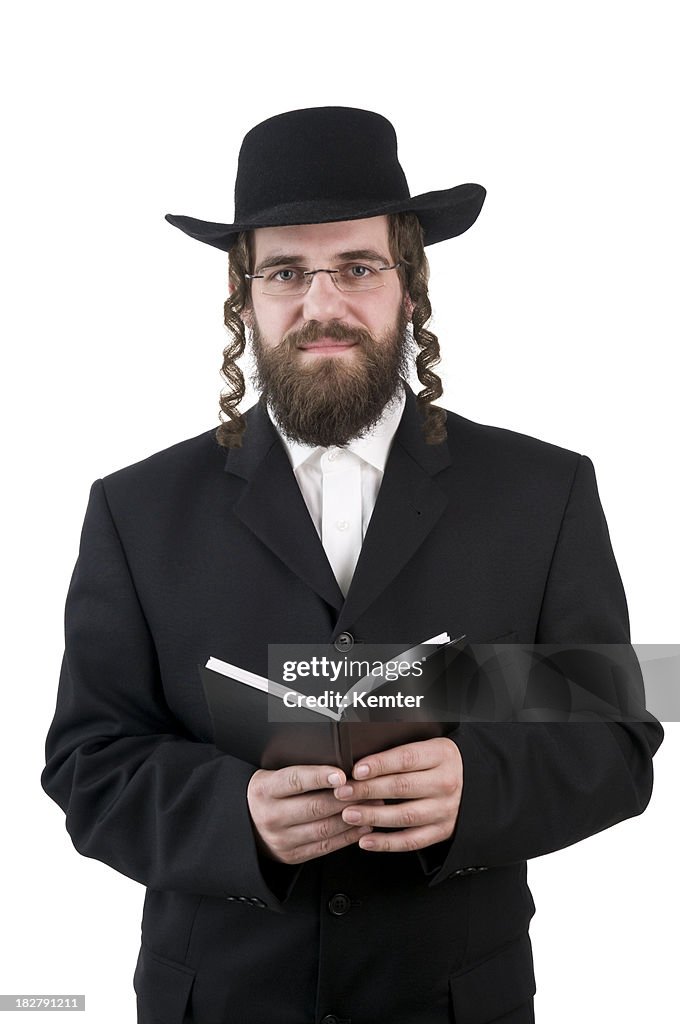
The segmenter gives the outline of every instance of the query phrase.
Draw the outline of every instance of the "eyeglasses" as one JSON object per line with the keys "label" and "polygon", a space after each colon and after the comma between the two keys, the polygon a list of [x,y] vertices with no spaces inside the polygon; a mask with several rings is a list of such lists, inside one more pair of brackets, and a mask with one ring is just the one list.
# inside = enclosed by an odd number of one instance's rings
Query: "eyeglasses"
{"label": "eyeglasses", "polygon": [[307,270],[301,267],[287,267],[269,270],[262,274],[244,274],[248,280],[262,279],[261,290],[263,294],[270,295],[292,296],[304,294],[309,290],[314,275],[321,273],[330,274],[336,287],[342,292],[359,292],[377,289],[384,286],[385,280],[382,276],[383,272],[396,269],[406,261],[398,262],[391,266],[381,266],[375,261],[370,261],[346,263],[336,269],[325,269]]}

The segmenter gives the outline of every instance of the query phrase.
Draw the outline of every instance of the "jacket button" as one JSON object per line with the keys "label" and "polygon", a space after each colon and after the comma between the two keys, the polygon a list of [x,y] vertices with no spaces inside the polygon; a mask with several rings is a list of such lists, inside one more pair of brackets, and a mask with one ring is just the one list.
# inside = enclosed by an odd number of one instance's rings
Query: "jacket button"
{"label": "jacket button", "polygon": [[351,900],[346,894],[342,893],[335,894],[329,901],[328,905],[330,912],[335,916],[342,916],[348,912],[351,908]]}
{"label": "jacket button", "polygon": [[251,899],[252,905],[261,908],[267,908],[267,903],[259,898],[255,897]]}
{"label": "jacket button", "polygon": [[320,1024],[340,1024],[340,1019],[336,1015],[330,1014],[323,1017]]}
{"label": "jacket button", "polygon": [[355,641],[351,633],[347,632],[341,632],[334,642],[335,649],[341,652],[350,650],[353,646]]}
{"label": "jacket button", "polygon": [[486,871],[488,869],[483,866],[473,866],[475,867],[470,867],[459,869],[453,872],[446,877],[451,877],[471,875],[480,872]]}

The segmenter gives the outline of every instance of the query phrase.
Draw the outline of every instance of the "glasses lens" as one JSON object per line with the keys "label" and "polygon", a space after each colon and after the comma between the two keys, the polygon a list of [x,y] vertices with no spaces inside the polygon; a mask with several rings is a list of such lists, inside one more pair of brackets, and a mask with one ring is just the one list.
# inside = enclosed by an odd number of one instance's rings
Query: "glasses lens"
{"label": "glasses lens", "polygon": [[381,269],[382,265],[371,261],[364,263],[355,263],[344,265],[335,276],[336,283],[344,291],[362,291],[382,287],[384,283],[384,275]]}
{"label": "glasses lens", "polygon": [[284,267],[278,270],[268,270],[264,272],[264,276],[261,283],[263,293],[271,295],[293,295],[303,293],[308,289],[308,279],[304,277],[301,269]]}

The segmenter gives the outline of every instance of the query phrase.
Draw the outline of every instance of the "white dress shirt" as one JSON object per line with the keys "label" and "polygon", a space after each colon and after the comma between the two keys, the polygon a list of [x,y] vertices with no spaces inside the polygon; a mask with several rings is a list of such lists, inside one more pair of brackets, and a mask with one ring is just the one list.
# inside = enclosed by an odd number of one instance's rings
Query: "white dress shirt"
{"label": "white dress shirt", "polygon": [[268,405],[268,413],[282,440],[304,499],[342,593],[346,597],[359,556],[364,537],[374,509],[393,439],[402,415],[405,403],[405,390],[401,386],[396,395],[386,407],[380,420],[368,434],[341,447],[312,446],[291,440],[285,435]]}

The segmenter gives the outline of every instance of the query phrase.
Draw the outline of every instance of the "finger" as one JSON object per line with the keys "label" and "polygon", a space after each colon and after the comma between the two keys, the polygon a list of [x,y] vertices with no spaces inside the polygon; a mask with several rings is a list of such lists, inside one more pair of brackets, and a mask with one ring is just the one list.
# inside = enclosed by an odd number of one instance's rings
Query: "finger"
{"label": "finger", "polygon": [[288,856],[288,863],[294,863],[301,862],[320,857],[353,844],[363,837],[367,835],[370,830],[366,826],[348,829],[334,836],[315,843],[299,847]]}
{"label": "finger", "polygon": [[369,835],[360,838],[359,845],[361,849],[372,852],[412,852],[436,844],[450,837],[443,826],[438,827],[430,825],[421,827],[388,833],[373,832]]}
{"label": "finger", "polygon": [[333,840],[344,832],[356,832],[358,828],[364,828],[364,835],[371,830],[371,826],[357,826],[345,822],[339,812],[321,820],[292,826],[284,831],[279,838],[279,847],[291,852],[299,847],[317,845]]}
{"label": "finger", "polygon": [[347,775],[341,770],[334,766],[298,765],[281,769],[271,773],[265,781],[268,797],[282,798],[315,790],[328,789],[344,784]]}
{"label": "finger", "polygon": [[412,828],[420,826],[436,824],[442,816],[440,803],[435,800],[415,800],[397,804],[385,805],[381,807],[371,806],[364,804],[345,808],[342,812],[342,818],[348,824],[356,826],[366,824],[377,827]]}
{"label": "finger", "polygon": [[423,770],[434,767],[442,761],[442,751],[441,742],[452,742],[444,737],[406,744],[361,759],[353,768],[353,778],[357,780],[373,778],[377,776]]}
{"label": "finger", "polygon": [[326,818],[340,813],[341,809],[331,790],[316,790],[271,801],[267,808],[265,819],[269,828],[279,830],[283,828],[292,827],[301,824],[317,822]]}
{"label": "finger", "polygon": [[428,769],[423,771],[379,776],[367,782],[351,781],[333,791],[336,799],[344,803],[377,799],[399,799],[404,800],[422,798],[437,795],[441,787],[441,781],[436,770]]}
{"label": "finger", "polygon": [[[263,818],[263,823],[272,832],[303,824],[318,822],[329,817],[341,814],[341,807],[330,790],[317,790],[314,791],[270,802]],[[382,804],[383,800],[378,800],[376,804]]]}

